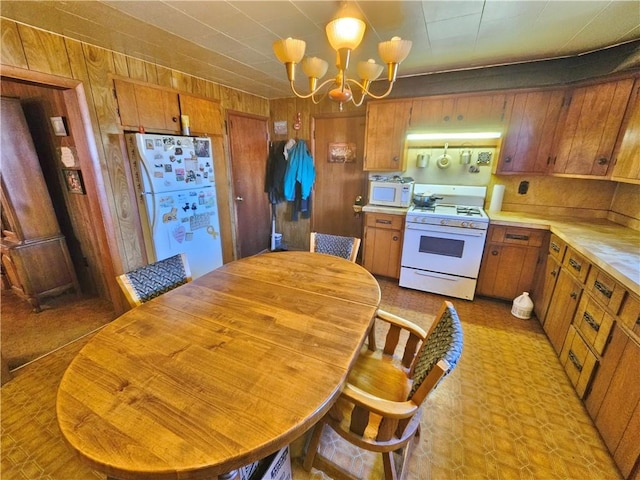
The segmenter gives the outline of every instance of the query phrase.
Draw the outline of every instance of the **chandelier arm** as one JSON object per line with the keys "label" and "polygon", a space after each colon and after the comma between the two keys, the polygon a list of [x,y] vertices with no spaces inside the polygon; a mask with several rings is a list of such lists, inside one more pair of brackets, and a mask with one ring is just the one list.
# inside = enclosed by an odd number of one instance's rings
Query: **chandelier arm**
{"label": "chandelier arm", "polygon": [[[387,90],[384,94],[380,95],[376,95],[370,92],[368,88],[361,84],[357,81],[352,79],[347,79],[347,82],[351,83],[359,87],[362,92],[363,97],[367,95],[375,99],[383,99],[391,93],[394,83],[395,82],[390,82]],[[361,98],[360,104],[363,102]],[[360,106],[358,103],[356,106]]]}
{"label": "chandelier arm", "polygon": [[330,83],[336,81],[333,79],[328,79],[311,92],[307,94],[303,94],[299,93],[295,88],[294,83],[292,80],[290,83],[291,88],[294,94],[298,97],[304,99],[311,98],[315,95],[325,86]]}

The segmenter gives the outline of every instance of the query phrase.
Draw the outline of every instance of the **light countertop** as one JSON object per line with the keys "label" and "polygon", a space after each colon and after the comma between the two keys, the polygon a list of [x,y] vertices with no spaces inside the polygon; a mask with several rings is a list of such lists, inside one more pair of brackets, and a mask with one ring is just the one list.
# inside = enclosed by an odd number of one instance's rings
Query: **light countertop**
{"label": "light countertop", "polygon": [[491,224],[498,225],[516,226],[549,230],[563,240],[578,252],[622,284],[626,288],[640,296],[640,232],[605,219],[596,219],[539,215],[519,212],[502,212],[487,212]]}

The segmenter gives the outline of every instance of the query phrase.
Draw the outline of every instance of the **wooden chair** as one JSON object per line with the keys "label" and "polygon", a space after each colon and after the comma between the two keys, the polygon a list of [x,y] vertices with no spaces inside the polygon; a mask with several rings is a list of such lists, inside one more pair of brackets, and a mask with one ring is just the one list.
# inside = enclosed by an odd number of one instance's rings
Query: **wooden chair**
{"label": "wooden chair", "polygon": [[[407,462],[412,450],[415,437],[419,436],[422,405],[426,397],[456,365],[461,354],[463,342],[462,328],[456,311],[451,302],[445,301],[428,333],[411,322],[379,309],[376,318],[390,324],[383,350],[378,350],[373,346],[365,346],[348,378],[344,391],[332,408],[315,427],[308,448],[303,467],[309,472],[315,461],[317,468],[329,461],[324,457],[321,462],[315,458],[324,426],[328,425],[347,441],[363,449],[382,453],[385,480],[405,479]],[[403,456],[399,475],[396,469],[394,454],[397,450]],[[400,338],[407,338],[404,348],[398,346]]]}
{"label": "wooden chair", "polygon": [[355,263],[358,253],[361,239],[356,237],[348,237],[319,233],[315,232],[311,232],[310,241],[310,251],[313,252],[329,254],[341,257],[349,260]]}
{"label": "wooden chair", "polygon": [[192,280],[191,273],[185,253],[181,253],[173,256],[139,268],[127,273],[118,276],[117,280],[130,305],[135,307]]}

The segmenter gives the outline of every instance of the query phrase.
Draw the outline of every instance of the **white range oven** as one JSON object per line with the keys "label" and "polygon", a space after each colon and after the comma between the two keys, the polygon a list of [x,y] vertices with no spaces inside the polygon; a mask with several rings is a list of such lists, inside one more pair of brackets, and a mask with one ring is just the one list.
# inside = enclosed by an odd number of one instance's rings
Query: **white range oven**
{"label": "white range oven", "polygon": [[431,195],[436,199],[434,205],[426,207],[411,206],[406,217],[399,286],[469,300],[473,300],[479,270],[484,248],[489,220],[483,208],[487,187],[468,186],[416,184],[413,193]]}

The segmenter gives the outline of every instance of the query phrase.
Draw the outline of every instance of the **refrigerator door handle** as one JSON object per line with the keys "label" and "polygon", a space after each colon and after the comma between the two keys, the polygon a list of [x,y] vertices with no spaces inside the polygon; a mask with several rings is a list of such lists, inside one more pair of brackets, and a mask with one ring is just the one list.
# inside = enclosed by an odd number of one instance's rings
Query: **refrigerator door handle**
{"label": "refrigerator door handle", "polygon": [[[152,177],[148,169],[147,161],[140,161],[139,164],[141,167],[141,174],[147,176],[147,185],[153,185],[152,181]],[[151,232],[155,231],[156,215],[156,206],[154,201],[151,202],[152,207],[152,211],[150,213]],[[142,196],[147,195],[153,195],[152,193],[146,192],[141,193]]]}

